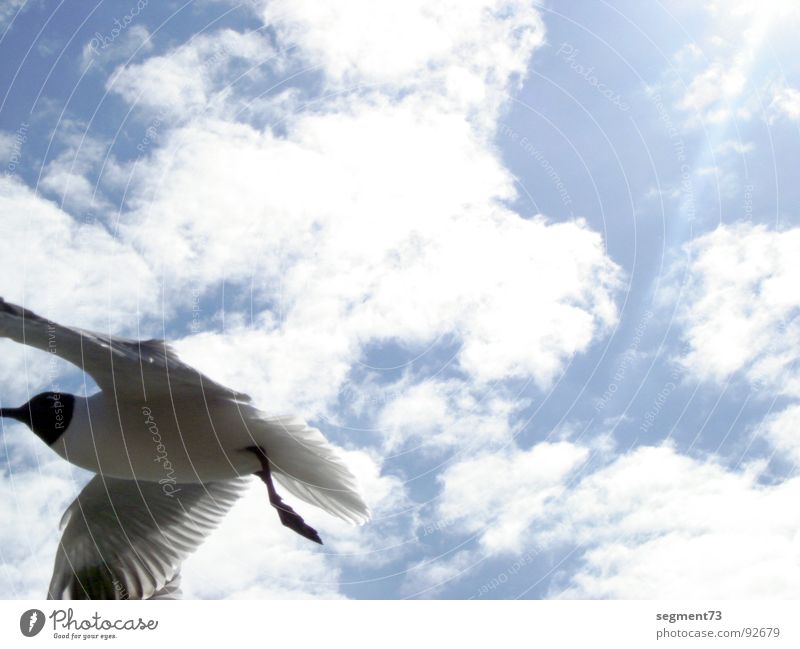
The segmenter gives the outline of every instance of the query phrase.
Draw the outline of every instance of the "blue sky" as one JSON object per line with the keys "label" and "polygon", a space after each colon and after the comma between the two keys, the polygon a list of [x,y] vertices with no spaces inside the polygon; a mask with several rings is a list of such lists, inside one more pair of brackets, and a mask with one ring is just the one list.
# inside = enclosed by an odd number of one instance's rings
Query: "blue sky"
{"label": "blue sky", "polygon": [[[504,0],[438,4],[345,2],[329,6],[275,0],[247,2],[9,3],[0,13],[0,137],[1,295],[62,321],[116,334],[168,337],[185,358],[217,379],[249,392],[266,411],[302,413],[342,449],[358,474],[375,512],[375,521],[357,530],[308,512],[328,541],[322,552],[283,532],[254,488],[184,568],[184,588],[189,597],[515,598],[798,597],[800,515],[796,513],[800,451],[798,192],[795,161],[799,143],[800,77],[794,36],[800,16],[790,1],[533,3]],[[57,519],[88,476],[62,463],[19,427],[5,425],[2,510],[0,593],[9,599],[43,594],[58,539]],[[65,365],[55,376],[44,355],[3,341],[2,403],[19,401],[55,381],[76,391],[92,388]]]}

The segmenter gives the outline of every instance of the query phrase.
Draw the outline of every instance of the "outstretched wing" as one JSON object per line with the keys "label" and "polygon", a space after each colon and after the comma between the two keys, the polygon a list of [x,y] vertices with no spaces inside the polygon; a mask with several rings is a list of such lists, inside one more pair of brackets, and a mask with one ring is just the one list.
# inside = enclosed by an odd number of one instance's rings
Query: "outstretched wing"
{"label": "outstretched wing", "polygon": [[25,308],[6,302],[0,297],[0,337],[6,337],[23,344],[53,353],[91,375],[100,388],[108,393],[145,395],[155,393],[165,394],[187,388],[220,394],[238,401],[250,401],[248,396],[220,385],[190,366],[182,362],[172,348],[163,340],[133,340],[66,326],[50,321]]}
{"label": "outstretched wing", "polygon": [[241,494],[249,480],[245,478],[202,484],[179,484],[166,493],[158,483],[116,479],[98,475],[91,480],[68,508],[62,520],[63,531],[48,592],[49,599],[132,599],[169,598],[178,589],[180,564],[195,550],[218,524]]}
{"label": "outstretched wing", "polygon": [[300,418],[288,416],[278,417],[269,417],[250,406],[242,406],[240,410],[245,416],[249,430],[255,443],[262,447],[269,459],[271,469],[276,480],[292,494],[306,502],[321,508],[329,513],[353,524],[363,524],[369,520],[371,514],[355,477],[339,454],[318,429],[311,427]]}

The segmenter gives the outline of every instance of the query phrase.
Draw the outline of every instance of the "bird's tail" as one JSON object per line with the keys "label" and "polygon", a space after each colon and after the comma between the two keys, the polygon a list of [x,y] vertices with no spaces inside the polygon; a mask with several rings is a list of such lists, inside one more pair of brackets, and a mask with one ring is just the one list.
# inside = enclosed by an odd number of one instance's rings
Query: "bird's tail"
{"label": "bird's tail", "polygon": [[280,417],[262,418],[259,427],[264,449],[270,461],[270,467],[276,480],[292,494],[306,502],[317,506],[331,514],[354,524],[364,524],[370,517],[370,511],[363,498],[356,479],[335,450],[318,429],[309,426],[301,419],[288,416]]}

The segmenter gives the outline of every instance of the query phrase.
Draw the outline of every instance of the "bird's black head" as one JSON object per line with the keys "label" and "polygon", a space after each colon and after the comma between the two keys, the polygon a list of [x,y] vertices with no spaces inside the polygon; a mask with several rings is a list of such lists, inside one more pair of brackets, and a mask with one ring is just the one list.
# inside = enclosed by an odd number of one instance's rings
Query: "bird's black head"
{"label": "bird's black head", "polygon": [[18,408],[0,408],[0,417],[10,417],[22,422],[29,426],[33,432],[49,445],[51,445],[58,440],[68,427],[74,413],[75,397],[70,394],[51,392],[46,392],[35,396],[26,404]]}

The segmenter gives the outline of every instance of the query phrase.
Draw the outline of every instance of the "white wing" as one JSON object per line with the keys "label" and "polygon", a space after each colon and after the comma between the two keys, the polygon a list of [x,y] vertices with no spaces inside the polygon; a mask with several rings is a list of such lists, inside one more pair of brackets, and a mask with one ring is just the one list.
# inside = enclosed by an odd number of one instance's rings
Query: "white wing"
{"label": "white wing", "polygon": [[270,466],[276,480],[291,493],[306,502],[317,506],[331,514],[355,524],[364,524],[370,517],[370,511],[363,498],[356,479],[336,450],[327,440],[318,429],[308,426],[302,419],[294,417],[267,417],[251,406],[242,405],[240,409],[248,415],[247,424],[253,438],[265,451],[270,461]]}
{"label": "white wing", "polygon": [[182,362],[172,348],[163,340],[133,340],[61,325],[48,320],[25,308],[6,302],[0,297],[0,337],[6,337],[23,344],[53,353],[91,375],[101,389],[109,393],[139,396],[144,392],[164,394],[186,389],[217,393],[238,401],[250,401],[248,396],[220,385],[190,366]]}
{"label": "white wing", "polygon": [[62,521],[63,532],[48,593],[49,599],[144,599],[174,595],[179,583],[178,575],[182,561],[197,548],[220,521],[240,495],[248,482],[246,478],[212,483],[175,485],[174,495],[167,495],[158,483],[115,479],[98,475],[90,481],[67,510]]}

